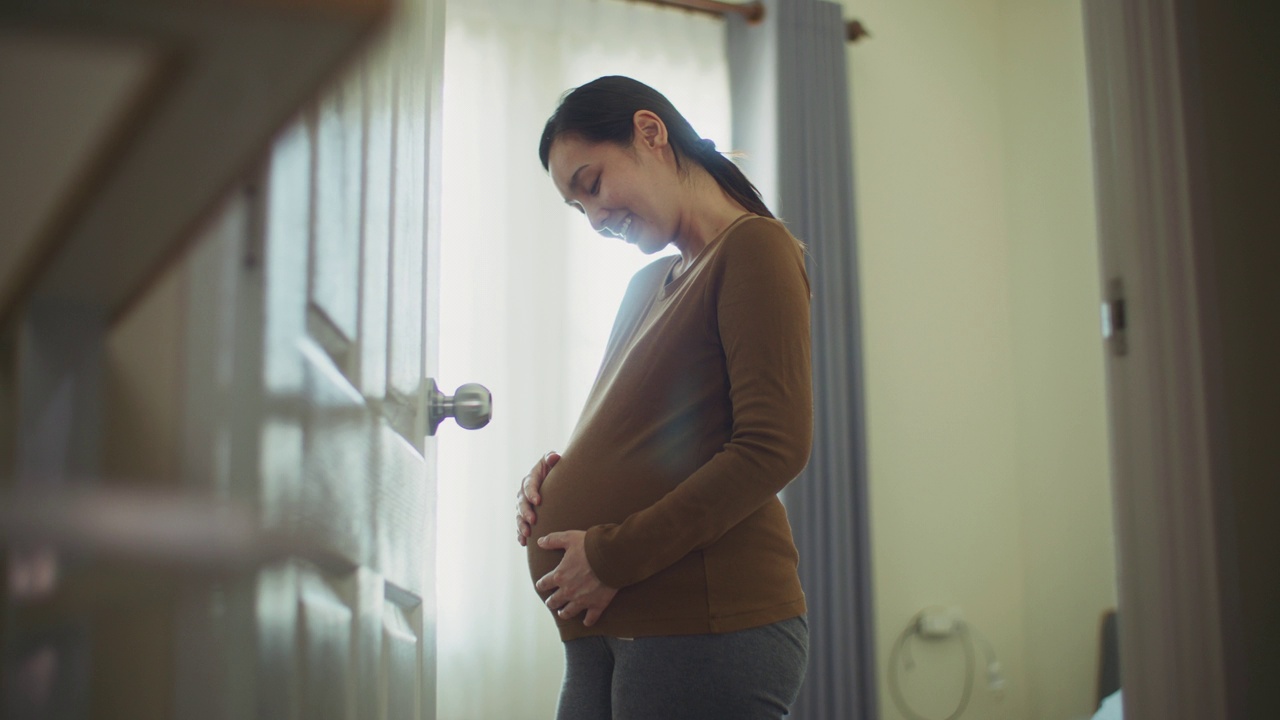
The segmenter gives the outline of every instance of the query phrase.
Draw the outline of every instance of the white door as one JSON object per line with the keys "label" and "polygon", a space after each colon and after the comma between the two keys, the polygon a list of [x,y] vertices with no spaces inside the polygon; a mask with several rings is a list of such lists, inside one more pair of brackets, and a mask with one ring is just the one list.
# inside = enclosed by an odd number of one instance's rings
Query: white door
{"label": "white door", "polygon": [[[266,153],[260,172],[228,201],[186,257],[168,268],[117,329],[91,311],[39,325],[35,320],[0,338],[0,487],[15,455],[27,463],[56,459],[51,479],[78,472],[93,480],[56,503],[30,506],[62,524],[33,530],[11,511],[0,529],[27,543],[19,557],[6,544],[0,593],[0,717],[213,720],[430,719],[435,716],[434,441],[426,436],[425,379],[434,373],[436,241],[439,231],[439,109],[442,86],[444,0],[402,0],[388,33],[369,56],[339,73],[335,86],[299,116]],[[262,564],[258,546],[276,538],[287,541]],[[57,344],[30,331],[32,327],[56,328]],[[225,515],[224,500],[252,512]],[[38,447],[9,437],[45,439]],[[46,350],[67,367],[44,362]]]}
{"label": "white door", "polygon": [[1195,30],[1180,25],[1191,13],[1172,0],[1088,0],[1083,4],[1089,66],[1105,334],[1114,503],[1117,535],[1120,644],[1125,713],[1128,718],[1226,718],[1226,688],[1214,482],[1220,460],[1213,455],[1209,420],[1215,406],[1205,349],[1213,294],[1203,281],[1206,236],[1199,227],[1204,206],[1197,181],[1195,114],[1186,112],[1195,74],[1187,69]]}
{"label": "white door", "polygon": [[[439,108],[443,34],[440,0],[405,2],[388,38],[276,141],[258,183],[231,207],[231,246],[241,234],[235,295],[234,390],[229,401],[209,396],[207,404],[222,408],[225,438],[228,466],[226,495],[259,510],[264,528],[301,541],[284,560],[228,586],[223,597],[198,597],[182,611],[194,625],[180,659],[178,717],[310,719],[434,718],[434,439],[426,437],[422,387],[435,368],[434,240],[437,229]],[[209,647],[221,656],[214,668],[200,656]],[[214,318],[228,309],[211,308]]]}
{"label": "white door", "polygon": [[[19,718],[103,718],[209,720],[429,719],[435,717],[434,440],[427,437],[425,380],[434,374],[443,0],[402,0],[386,35],[365,59],[336,73],[336,85],[298,117],[270,147],[256,176],[235,192],[185,258],[173,264],[114,329],[97,313],[45,323],[78,343],[53,344],[25,329],[0,341],[0,462],[58,460],[55,478],[75,472],[93,476],[96,492],[46,509],[76,538],[79,526],[92,526],[74,555],[49,546],[4,559],[7,579],[24,566],[43,568],[38,581],[0,582],[0,716]],[[33,450],[8,439],[19,426],[31,437],[50,439]],[[46,349],[65,359],[69,370],[40,361]],[[24,416],[15,387],[35,393]],[[86,460],[84,468],[65,461],[64,445]],[[78,404],[58,401],[60,387],[72,388]],[[224,500],[251,513],[224,515]],[[40,424],[47,405],[57,422]],[[11,512],[4,531],[19,526]]]}

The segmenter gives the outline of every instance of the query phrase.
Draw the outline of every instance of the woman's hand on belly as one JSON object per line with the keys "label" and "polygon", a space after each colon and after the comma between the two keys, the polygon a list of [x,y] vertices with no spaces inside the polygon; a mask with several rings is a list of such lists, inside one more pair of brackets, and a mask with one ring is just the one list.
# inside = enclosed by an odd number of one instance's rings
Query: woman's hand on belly
{"label": "woman's hand on belly", "polygon": [[528,539],[532,532],[532,527],[537,521],[537,516],[534,507],[541,504],[541,497],[540,493],[542,484],[550,470],[559,462],[561,456],[553,451],[548,453],[535,464],[529,473],[523,479],[517,493],[517,540],[521,546],[526,546]]}
{"label": "woman's hand on belly", "polygon": [[570,619],[586,611],[583,625],[590,627],[599,619],[618,591],[601,583],[591,568],[586,557],[584,543],[586,532],[579,530],[551,533],[538,540],[538,546],[547,550],[564,550],[564,556],[557,567],[537,581],[535,587],[540,593],[553,591],[546,601],[547,606],[558,614],[561,619]]}

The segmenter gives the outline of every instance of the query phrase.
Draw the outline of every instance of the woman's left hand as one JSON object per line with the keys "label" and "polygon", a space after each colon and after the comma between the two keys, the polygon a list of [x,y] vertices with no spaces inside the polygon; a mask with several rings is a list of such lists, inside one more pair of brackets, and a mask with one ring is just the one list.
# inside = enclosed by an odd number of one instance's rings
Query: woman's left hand
{"label": "woman's left hand", "polygon": [[546,601],[547,606],[556,612],[561,619],[570,619],[585,611],[584,625],[590,628],[599,618],[618,591],[601,583],[592,570],[586,558],[584,543],[586,532],[579,530],[549,533],[538,540],[539,547],[546,550],[564,550],[564,557],[555,569],[538,580],[534,587],[540,592],[555,590]]}

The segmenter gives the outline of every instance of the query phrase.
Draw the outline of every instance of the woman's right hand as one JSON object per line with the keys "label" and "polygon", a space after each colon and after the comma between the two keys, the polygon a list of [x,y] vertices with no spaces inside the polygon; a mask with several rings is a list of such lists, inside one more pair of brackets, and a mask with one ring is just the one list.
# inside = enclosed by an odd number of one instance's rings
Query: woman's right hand
{"label": "woman's right hand", "polygon": [[543,456],[523,479],[517,493],[517,539],[520,545],[525,546],[532,532],[532,526],[537,522],[537,516],[534,508],[541,504],[541,486],[547,475],[559,460],[561,456],[553,451]]}

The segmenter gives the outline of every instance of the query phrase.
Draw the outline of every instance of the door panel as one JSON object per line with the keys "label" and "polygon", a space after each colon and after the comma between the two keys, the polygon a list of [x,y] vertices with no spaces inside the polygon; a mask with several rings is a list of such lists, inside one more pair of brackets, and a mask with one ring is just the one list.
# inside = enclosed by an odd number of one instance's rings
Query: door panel
{"label": "door panel", "polygon": [[355,573],[335,575],[303,570],[299,575],[298,600],[298,636],[301,649],[302,670],[301,697],[302,717],[317,720],[348,720],[354,717],[355,703],[355,678],[352,649],[355,632]]}
{"label": "door panel", "polygon": [[434,716],[433,515],[435,490],[420,393],[433,345],[428,336],[428,214],[436,211],[429,171],[431,75],[439,72],[438,6],[428,0],[407,4],[384,47],[373,52],[277,142],[267,169],[263,195],[262,352],[264,367],[259,482],[253,493],[267,523],[306,540],[311,549],[285,567],[265,571],[256,588],[257,661],[272,686],[258,688],[273,718],[429,718]]}
{"label": "door panel", "polygon": [[[421,604],[405,605],[410,596],[395,592],[389,585],[390,591],[385,598],[382,631],[382,675],[384,682],[385,712],[381,717],[388,719],[418,717],[423,715],[423,694],[415,689],[422,687],[423,667],[421,646],[423,646]],[[398,692],[396,688],[415,688],[414,692]],[[432,707],[428,716],[435,716]]]}
{"label": "door panel", "polygon": [[362,205],[362,225],[358,370],[354,376],[356,384],[368,398],[381,399],[386,390],[390,255],[390,238],[393,200],[392,189],[393,89],[391,48],[382,45],[373,51],[361,70],[364,80],[364,179]]}
{"label": "door panel", "polygon": [[299,671],[297,634],[299,567],[294,562],[259,572],[247,605],[239,605],[234,609],[241,614],[229,618],[227,623],[241,644],[229,653],[227,665],[240,665],[251,670],[243,684],[230,686],[232,691],[242,691],[243,695],[232,698],[231,709],[248,710],[244,715],[228,714],[227,720],[233,717],[276,718],[283,720],[300,720],[301,716],[297,703],[301,693],[303,679]]}
{"label": "door panel", "polygon": [[356,597],[354,624],[354,674],[356,719],[379,718],[382,692],[381,676],[382,637],[381,628],[385,583],[380,575],[365,568],[358,568],[353,574]]}
{"label": "door panel", "polygon": [[434,602],[433,576],[423,574],[423,568],[434,564],[435,520],[435,487],[433,482],[408,483],[393,480],[421,470],[424,462],[417,450],[381,421],[378,432],[379,450],[376,457],[381,469],[370,481],[368,492],[372,510],[368,534],[372,547],[369,565],[378,569],[391,585],[400,590],[401,605],[407,606],[410,602],[404,595],[411,594],[418,603],[425,598]]}
{"label": "door panel", "polygon": [[363,180],[363,139],[364,133],[363,74],[358,69],[323,99],[308,123],[315,156],[314,193],[315,200],[310,269],[308,326],[312,335],[329,353],[344,372],[352,371],[350,352],[358,336],[361,219]]}
{"label": "door panel", "polygon": [[[379,522],[372,512],[374,487],[383,465],[376,456],[379,447],[376,441],[377,422],[360,394],[350,385],[320,348],[305,341],[299,342],[298,353],[303,356],[306,392],[303,426],[303,467],[296,527],[307,537],[323,544],[324,549],[336,553],[344,561],[360,565],[369,563],[371,543],[369,530]],[[389,480],[392,484],[425,482],[425,470],[420,463],[400,477]]]}
{"label": "door panel", "polygon": [[411,3],[401,9],[404,14],[394,39],[395,90],[393,186],[390,309],[390,328],[388,370],[388,393],[402,399],[416,398],[426,369],[424,362],[424,282],[427,272],[423,239],[426,231],[426,216],[422,207],[428,204],[427,169],[429,66],[419,59],[429,55],[428,33],[432,31],[431,22],[422,3]]}

